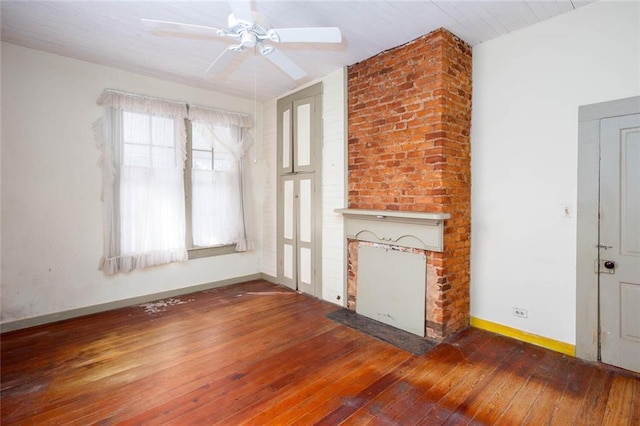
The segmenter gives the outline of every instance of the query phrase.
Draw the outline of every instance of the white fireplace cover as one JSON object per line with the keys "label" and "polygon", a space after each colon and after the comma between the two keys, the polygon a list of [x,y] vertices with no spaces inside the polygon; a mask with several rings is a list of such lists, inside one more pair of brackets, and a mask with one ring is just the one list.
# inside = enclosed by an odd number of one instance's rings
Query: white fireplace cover
{"label": "white fireplace cover", "polygon": [[415,253],[396,250],[389,246],[382,246],[378,244],[371,246],[360,244],[358,250],[357,295],[356,312],[367,317],[423,337],[425,334],[426,255],[422,253]]}

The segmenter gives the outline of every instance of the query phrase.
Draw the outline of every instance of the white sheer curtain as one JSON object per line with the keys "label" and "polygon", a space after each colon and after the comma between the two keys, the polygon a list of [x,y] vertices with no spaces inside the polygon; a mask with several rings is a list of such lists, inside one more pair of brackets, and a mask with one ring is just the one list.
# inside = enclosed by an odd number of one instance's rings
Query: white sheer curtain
{"label": "white sheer curtain", "polygon": [[94,124],[94,135],[102,154],[104,222],[104,254],[99,268],[109,274],[177,261],[184,261],[188,259],[185,242],[184,183],[183,171],[186,155],[186,133],[184,121],[187,115],[186,104],[143,96],[107,90],[98,98],[98,104],[104,107],[104,116]]}
{"label": "white sheer curtain", "polygon": [[236,244],[236,251],[246,251],[253,249],[253,244],[247,236],[245,222],[242,160],[246,151],[252,142],[248,133],[253,124],[251,118],[244,115],[225,112],[202,107],[190,106],[189,117],[192,122],[193,133],[192,140],[192,219],[193,241],[195,246],[209,246],[227,244]]}

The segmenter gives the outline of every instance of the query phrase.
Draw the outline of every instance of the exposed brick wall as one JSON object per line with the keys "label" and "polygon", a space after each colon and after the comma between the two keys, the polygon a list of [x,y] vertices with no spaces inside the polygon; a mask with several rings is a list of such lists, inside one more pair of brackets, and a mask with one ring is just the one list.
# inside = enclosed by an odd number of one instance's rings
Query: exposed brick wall
{"label": "exposed brick wall", "polygon": [[444,337],[467,326],[469,316],[470,223],[470,199],[471,47],[448,31],[440,29],[411,42],[348,67],[348,154],[349,208],[364,209],[451,213],[451,218],[445,222],[444,253],[428,252],[427,260],[431,276],[436,278],[437,293],[427,297],[427,332],[432,337]]}

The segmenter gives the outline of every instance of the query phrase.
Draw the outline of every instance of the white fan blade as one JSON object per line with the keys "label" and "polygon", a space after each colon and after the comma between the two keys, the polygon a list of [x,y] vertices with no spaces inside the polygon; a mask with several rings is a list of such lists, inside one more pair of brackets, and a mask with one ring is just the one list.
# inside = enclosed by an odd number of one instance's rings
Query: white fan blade
{"label": "white fan blade", "polygon": [[223,51],[218,56],[209,66],[204,73],[211,74],[216,74],[224,70],[233,60],[235,51],[232,51],[229,47]]}
{"label": "white fan blade", "polygon": [[236,20],[245,22],[251,25],[254,23],[253,13],[252,13],[250,0],[230,0],[230,4],[231,8]]}
{"label": "white fan blade", "polygon": [[294,80],[298,80],[306,76],[305,70],[303,70],[296,64],[286,56],[280,51],[274,48],[271,52],[265,55],[265,57],[287,74]]}
{"label": "white fan blade", "polygon": [[171,33],[191,35],[218,36],[218,29],[211,27],[180,23],[175,22],[146,19],[141,19],[142,24],[154,32],[167,33]]}
{"label": "white fan blade", "polygon": [[309,27],[305,28],[288,28],[272,29],[278,36],[280,42],[309,42],[332,43],[340,43],[342,40],[340,28],[335,27]]}

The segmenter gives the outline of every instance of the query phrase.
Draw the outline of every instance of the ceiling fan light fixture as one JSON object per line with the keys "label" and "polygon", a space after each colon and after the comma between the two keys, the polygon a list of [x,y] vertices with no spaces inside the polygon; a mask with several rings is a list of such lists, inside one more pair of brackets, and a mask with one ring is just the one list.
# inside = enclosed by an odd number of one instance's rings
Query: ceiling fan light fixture
{"label": "ceiling fan light fixture", "polygon": [[228,47],[227,50],[237,52],[243,52],[245,49],[245,45],[243,44],[236,44],[238,45],[233,45]]}
{"label": "ceiling fan light fixture", "polygon": [[261,54],[266,56],[267,55],[271,53],[274,49],[274,47],[267,45],[266,45],[263,43],[259,43],[259,50]]}
{"label": "ceiling fan light fixture", "polygon": [[273,29],[269,29],[271,30],[268,30],[264,38],[269,40],[273,42],[280,42],[280,38],[276,31],[273,30]]}

